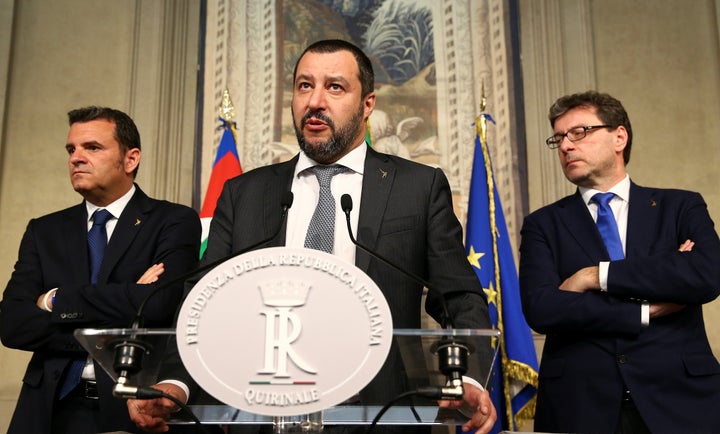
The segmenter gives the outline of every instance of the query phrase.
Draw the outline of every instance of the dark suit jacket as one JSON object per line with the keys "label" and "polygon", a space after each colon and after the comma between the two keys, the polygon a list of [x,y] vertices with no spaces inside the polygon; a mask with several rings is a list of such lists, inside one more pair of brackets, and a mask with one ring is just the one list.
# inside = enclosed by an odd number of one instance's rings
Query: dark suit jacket
{"label": "dark suit jacket", "polygon": [[[685,433],[720,433],[720,366],[711,351],[703,324],[702,305],[716,298],[720,290],[720,242],[700,194],[685,191],[645,188],[632,184],[630,191],[626,252],[626,259],[612,262],[609,267],[607,292],[594,291],[575,293],[558,290],[559,284],[580,269],[610,259],[589,212],[578,192],[531,214],[525,220],[522,231],[520,281],[524,313],[531,328],[546,335],[541,365],[535,427],[536,431],[587,432],[613,432],[618,422],[623,387],[628,388],[643,419],[652,432]],[[677,313],[651,320],[648,327],[641,327],[641,309],[639,300],[680,303],[687,306]],[[691,252],[678,252],[678,246],[688,238],[696,243]]]}
{"label": "dark suit jacket", "polygon": [[[368,147],[364,171],[357,239],[369,248],[429,282],[446,296],[449,311],[459,328],[490,328],[485,297],[480,284],[466,257],[462,241],[462,229],[453,212],[451,193],[447,180],[441,170],[377,152]],[[271,237],[281,225],[281,203],[283,194],[290,190],[297,157],[287,162],[259,168],[226,182],[211,223],[205,262],[222,258]],[[374,280],[387,298],[396,328],[420,328],[422,286],[358,249],[356,253],[356,265]],[[402,366],[397,349],[393,348],[382,371],[361,394],[366,402],[386,402],[396,394],[407,390]],[[425,309],[437,319],[441,317],[441,306],[436,295],[428,298]],[[285,231],[281,230],[279,236],[265,247],[285,245]],[[168,372],[167,378],[181,376],[183,372]],[[478,351],[473,357],[488,356]],[[179,378],[189,382],[187,375]]]}
{"label": "dark suit jacket", "polygon": [[[188,207],[149,198],[136,186],[137,190],[120,216],[108,244],[97,284],[90,284],[87,245],[87,215],[85,203],[29,221],[21,243],[17,262],[0,304],[0,335],[4,346],[34,352],[26,372],[17,406],[9,429],[10,433],[49,433],[52,410],[63,372],[72,359],[88,356],[73,336],[75,328],[124,328],[130,325],[140,304],[156,285],[140,285],[135,283],[150,265],[162,262],[166,268],[158,284],[183,274],[196,265],[200,239],[200,223],[196,212]],[[96,362],[95,368],[99,389],[99,404],[105,431],[132,430],[136,427],[130,422],[125,402],[111,396],[112,381]],[[159,292],[149,300],[144,311],[145,327],[169,327],[182,295],[182,284]],[[35,305],[39,295],[55,287],[59,287],[52,314],[40,309]]]}

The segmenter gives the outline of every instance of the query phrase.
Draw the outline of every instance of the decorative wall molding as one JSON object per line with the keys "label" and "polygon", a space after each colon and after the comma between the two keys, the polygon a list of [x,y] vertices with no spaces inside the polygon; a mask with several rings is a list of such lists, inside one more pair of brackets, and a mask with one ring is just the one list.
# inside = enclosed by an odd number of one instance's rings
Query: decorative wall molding
{"label": "decorative wall molding", "polygon": [[195,141],[195,114],[198,64],[197,58],[199,30],[199,4],[190,0],[161,1],[135,1],[135,18],[132,59],[129,72],[131,79],[128,95],[130,112],[138,124],[142,123],[151,134],[142,136],[145,165],[139,174],[143,180],[143,188],[151,195],[173,201],[188,204],[192,202]]}

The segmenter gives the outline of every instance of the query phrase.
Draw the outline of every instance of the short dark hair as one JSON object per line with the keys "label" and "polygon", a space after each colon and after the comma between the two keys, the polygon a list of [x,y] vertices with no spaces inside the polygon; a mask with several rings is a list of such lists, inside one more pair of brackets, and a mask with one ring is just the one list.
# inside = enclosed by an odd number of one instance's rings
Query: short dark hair
{"label": "short dark hair", "polygon": [[[140,135],[136,126],[132,118],[122,111],[106,107],[93,106],[89,106],[72,110],[68,112],[69,125],[71,126],[76,123],[83,123],[101,119],[113,122],[115,125],[115,138],[120,145],[120,149],[124,155],[130,149],[141,149],[141,144]],[[137,175],[139,164],[133,172],[133,178]]]}
{"label": "short dark hair", "polygon": [[359,79],[361,83],[361,93],[363,98],[369,94],[374,90],[374,73],[371,62],[367,55],[357,46],[345,40],[333,39],[329,40],[323,40],[315,42],[307,47],[299,57],[295,65],[293,73],[293,81],[296,77],[298,64],[307,52],[318,53],[334,53],[340,51],[349,51],[354,57],[357,63],[359,71]]}
{"label": "short dark hair", "polygon": [[626,111],[620,101],[606,93],[602,93],[595,91],[586,91],[586,92],[563,96],[555,101],[555,102],[550,108],[548,117],[552,127],[554,128],[555,120],[570,110],[578,107],[595,108],[598,116],[602,122],[615,128],[622,126],[626,129],[628,136],[627,143],[623,153],[624,163],[627,165],[630,159],[632,140],[633,135],[630,121]]}

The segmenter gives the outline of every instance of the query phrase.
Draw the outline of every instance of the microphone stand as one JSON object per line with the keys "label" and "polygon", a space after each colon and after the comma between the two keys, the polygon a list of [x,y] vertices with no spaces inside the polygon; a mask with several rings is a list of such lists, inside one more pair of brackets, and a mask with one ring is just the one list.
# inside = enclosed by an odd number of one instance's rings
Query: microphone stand
{"label": "microphone stand", "polygon": [[[464,393],[462,376],[467,370],[467,363],[469,350],[468,346],[452,337],[445,337],[438,345],[436,351],[439,358],[439,365],[441,372],[449,379],[445,387],[432,386],[418,389],[412,393],[428,398],[444,400],[455,400],[462,399]],[[344,193],[341,197],[341,207],[346,216],[346,220],[349,236],[353,244],[370,255],[409,278],[423,285],[431,292],[439,296],[443,312],[443,319],[450,324],[450,329],[455,329],[454,321],[449,313],[444,295],[427,281],[403,268],[357,241],[353,235],[350,216],[353,205],[351,196]],[[381,411],[376,418],[378,420],[385,411]]]}

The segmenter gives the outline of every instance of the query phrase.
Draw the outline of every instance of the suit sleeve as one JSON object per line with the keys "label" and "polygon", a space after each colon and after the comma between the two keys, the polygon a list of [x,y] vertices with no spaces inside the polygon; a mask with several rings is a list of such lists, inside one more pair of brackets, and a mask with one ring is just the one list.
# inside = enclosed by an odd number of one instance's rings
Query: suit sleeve
{"label": "suit sleeve", "polygon": [[[431,187],[427,219],[427,250],[426,254],[427,280],[437,289],[443,293],[441,297],[432,292],[428,293],[425,307],[427,312],[439,322],[443,316],[443,303],[447,308],[455,328],[483,329],[491,327],[486,296],[479,281],[466,256],[462,236],[462,228],[454,213],[451,193],[447,179],[441,170],[436,169]],[[482,383],[486,381],[489,367],[492,360],[491,347],[486,338],[473,338],[471,344],[472,350],[466,375]]]}
{"label": "suit sleeve", "polygon": [[0,305],[0,334],[3,344],[10,348],[32,351],[39,349],[62,351],[70,349],[79,349],[79,345],[71,334],[72,330],[67,328],[59,327],[51,322],[51,314],[37,307],[36,302],[39,296],[50,289],[44,282],[43,266],[37,240],[37,220],[30,220],[22,238],[17,261],[13,272],[3,295],[3,299]]}
{"label": "suit sleeve", "polygon": [[[628,255],[627,259],[610,263],[608,274],[608,292],[615,295],[653,301],[693,305],[708,303],[720,295],[720,241],[701,195],[696,193],[683,192],[677,194],[679,201],[664,200],[659,206],[666,208],[659,210],[664,220],[676,223],[672,225],[659,225],[652,245],[646,254]],[[691,252],[679,252],[678,247],[687,239],[696,242]]]}
{"label": "suit sleeve", "polygon": [[597,333],[620,334],[637,334],[641,331],[640,303],[621,297],[616,297],[604,292],[590,291],[579,293],[563,291],[559,289],[560,284],[568,277],[581,268],[596,265],[581,250],[573,251],[574,242],[566,235],[561,234],[562,228],[556,228],[552,216],[532,214],[525,218],[521,232],[521,249],[519,279],[523,311],[528,323],[535,332],[544,334],[569,332],[578,334]]}
{"label": "suit sleeve", "polygon": [[[427,214],[427,250],[426,255],[427,279],[433,286],[444,294],[445,301],[456,326],[460,328],[489,328],[490,324],[486,298],[479,281],[466,256],[462,239],[462,229],[453,210],[451,192],[447,179],[441,170],[436,168],[430,190],[430,199]],[[439,298],[429,295],[426,310],[437,320],[441,319],[442,307]]]}

